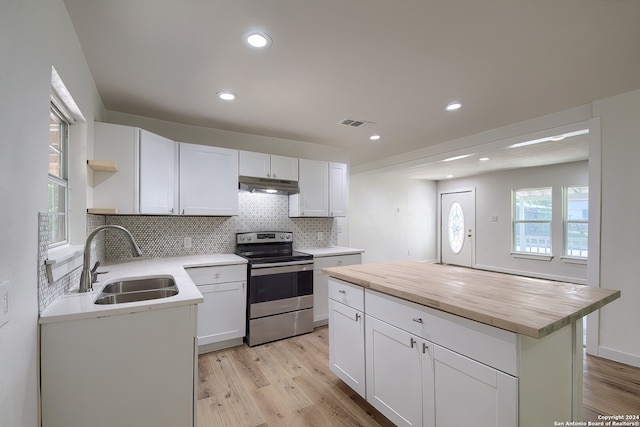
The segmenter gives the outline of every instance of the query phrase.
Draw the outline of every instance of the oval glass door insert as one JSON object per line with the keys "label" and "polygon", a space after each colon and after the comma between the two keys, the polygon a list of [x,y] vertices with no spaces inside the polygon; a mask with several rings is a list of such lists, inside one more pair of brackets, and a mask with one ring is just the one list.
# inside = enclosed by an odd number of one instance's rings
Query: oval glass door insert
{"label": "oval glass door insert", "polygon": [[451,204],[448,217],[448,238],[450,247],[453,253],[457,255],[461,252],[464,242],[464,231],[465,227],[462,206],[456,201]]}

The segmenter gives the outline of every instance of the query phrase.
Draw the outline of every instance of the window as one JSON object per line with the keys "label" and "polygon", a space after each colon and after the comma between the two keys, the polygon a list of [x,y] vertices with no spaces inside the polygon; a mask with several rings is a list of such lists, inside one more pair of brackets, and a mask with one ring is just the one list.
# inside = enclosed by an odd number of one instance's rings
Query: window
{"label": "window", "polygon": [[588,208],[589,186],[570,186],[564,188],[564,256],[574,258],[588,258],[588,221],[589,217]]}
{"label": "window", "polygon": [[68,116],[56,101],[52,101],[50,116],[49,149],[48,195],[49,235],[49,247],[58,246],[68,242],[68,188],[67,161],[68,133],[69,121]]}
{"label": "window", "polygon": [[552,209],[552,188],[538,188],[536,189],[524,189],[514,190],[513,195],[513,243],[512,241],[513,252],[518,253],[546,255],[551,255],[551,231]]}

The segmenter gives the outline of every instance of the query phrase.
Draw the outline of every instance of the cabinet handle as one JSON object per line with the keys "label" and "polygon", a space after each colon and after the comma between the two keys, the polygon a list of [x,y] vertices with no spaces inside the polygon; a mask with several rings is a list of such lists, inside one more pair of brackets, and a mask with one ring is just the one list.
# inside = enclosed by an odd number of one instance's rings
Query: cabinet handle
{"label": "cabinet handle", "polygon": [[423,323],[423,319],[421,318],[413,318],[412,320],[415,322],[423,324],[421,323]]}
{"label": "cabinet handle", "polygon": [[415,340],[412,338],[410,338],[410,344],[411,348],[414,348],[415,343],[416,345],[416,340]]}
{"label": "cabinet handle", "polygon": [[338,290],[338,292],[342,294],[346,294],[346,291],[344,290]]}
{"label": "cabinet handle", "polygon": [[425,354],[427,349],[429,348],[427,344],[425,343],[423,343],[422,350],[423,354]]}
{"label": "cabinet handle", "polygon": [[186,214],[185,213],[185,209],[182,210],[182,215]]}
{"label": "cabinet handle", "polygon": [[171,214],[174,214],[174,208],[171,208],[170,211]]}
{"label": "cabinet handle", "polygon": [[356,321],[359,321],[361,316],[359,313],[356,313],[355,318]]}

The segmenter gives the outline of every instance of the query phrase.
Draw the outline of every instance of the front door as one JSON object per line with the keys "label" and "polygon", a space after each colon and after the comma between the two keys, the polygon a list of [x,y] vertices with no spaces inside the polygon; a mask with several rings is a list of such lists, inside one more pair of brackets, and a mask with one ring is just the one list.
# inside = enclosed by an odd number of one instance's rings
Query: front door
{"label": "front door", "polygon": [[445,193],[441,194],[441,262],[444,264],[449,264],[472,267],[473,243],[473,234],[475,230],[475,191],[462,191],[464,192]]}

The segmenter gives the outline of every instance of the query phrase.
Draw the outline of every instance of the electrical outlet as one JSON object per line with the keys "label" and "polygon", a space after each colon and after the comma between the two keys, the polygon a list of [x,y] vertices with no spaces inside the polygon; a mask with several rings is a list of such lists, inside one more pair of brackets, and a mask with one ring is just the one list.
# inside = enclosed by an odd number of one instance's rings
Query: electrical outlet
{"label": "electrical outlet", "polygon": [[323,232],[319,231],[318,233],[317,231],[317,240],[319,241],[323,240]]}
{"label": "electrical outlet", "polygon": [[9,282],[0,282],[0,327],[7,323],[9,319]]}
{"label": "electrical outlet", "polygon": [[192,248],[192,237],[184,237],[184,249],[188,249]]}

